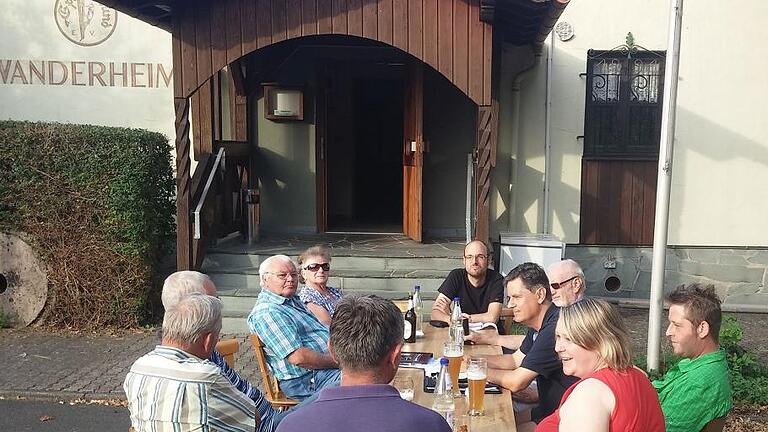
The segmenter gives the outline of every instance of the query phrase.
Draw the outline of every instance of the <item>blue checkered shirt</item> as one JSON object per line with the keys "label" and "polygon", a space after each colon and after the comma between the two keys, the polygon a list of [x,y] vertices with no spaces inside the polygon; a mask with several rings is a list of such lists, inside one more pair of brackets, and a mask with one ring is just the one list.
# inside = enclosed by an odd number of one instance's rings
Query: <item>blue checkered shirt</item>
{"label": "blue checkered shirt", "polygon": [[271,292],[266,289],[262,289],[252,310],[248,317],[248,324],[250,331],[257,334],[264,344],[265,355],[269,366],[277,380],[286,380],[301,377],[309,373],[309,370],[293,365],[286,358],[297,349],[303,347],[322,353],[328,353],[329,329],[319,321],[305,306],[297,296],[286,298]]}

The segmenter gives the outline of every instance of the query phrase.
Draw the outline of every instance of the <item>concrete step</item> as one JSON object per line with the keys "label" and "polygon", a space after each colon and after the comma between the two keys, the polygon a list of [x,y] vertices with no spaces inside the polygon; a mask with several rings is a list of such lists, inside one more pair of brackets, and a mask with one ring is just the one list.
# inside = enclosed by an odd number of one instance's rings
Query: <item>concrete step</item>
{"label": "concrete step", "polygon": [[[386,270],[399,272],[403,271],[424,270],[432,271],[437,270],[446,272],[463,265],[461,257],[375,257],[334,255],[331,262],[334,274],[337,270],[388,271]],[[258,273],[258,268],[262,261],[271,255],[251,254],[219,253],[208,253],[205,258],[202,266],[203,272],[215,272],[219,271],[234,272],[239,271],[251,273]]]}

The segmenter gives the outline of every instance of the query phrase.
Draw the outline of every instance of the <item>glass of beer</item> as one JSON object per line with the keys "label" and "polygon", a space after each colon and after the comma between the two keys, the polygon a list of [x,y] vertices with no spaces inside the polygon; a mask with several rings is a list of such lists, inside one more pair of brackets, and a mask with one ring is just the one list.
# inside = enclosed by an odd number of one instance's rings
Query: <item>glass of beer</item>
{"label": "glass of beer", "polygon": [[453,395],[457,397],[461,396],[459,385],[459,377],[463,356],[463,345],[452,341],[444,342],[443,356],[449,359],[448,369],[452,379]]}
{"label": "glass of beer", "polygon": [[467,367],[468,393],[468,403],[469,409],[468,414],[471,416],[479,416],[484,415],[484,401],[485,387],[487,379],[487,359],[483,358],[473,358],[469,359]]}

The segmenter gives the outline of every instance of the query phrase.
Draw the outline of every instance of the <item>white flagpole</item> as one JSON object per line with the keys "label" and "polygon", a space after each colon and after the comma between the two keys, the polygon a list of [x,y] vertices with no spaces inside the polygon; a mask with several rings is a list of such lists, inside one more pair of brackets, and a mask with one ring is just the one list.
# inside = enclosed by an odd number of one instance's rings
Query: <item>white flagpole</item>
{"label": "white flagpole", "polygon": [[655,214],[651,285],[648,334],[647,363],[649,370],[658,370],[661,344],[661,327],[663,311],[663,297],[666,253],[668,233],[669,203],[673,156],[679,70],[680,47],[683,7],[683,0],[671,0],[668,42],[665,68],[661,131]]}

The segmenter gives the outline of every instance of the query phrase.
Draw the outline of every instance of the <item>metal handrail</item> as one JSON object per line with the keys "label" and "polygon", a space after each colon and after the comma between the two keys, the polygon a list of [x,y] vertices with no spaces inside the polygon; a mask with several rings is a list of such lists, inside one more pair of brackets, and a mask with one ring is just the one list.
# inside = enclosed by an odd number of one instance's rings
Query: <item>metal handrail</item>
{"label": "metal handrail", "polygon": [[225,163],[225,151],[223,147],[220,147],[217,152],[215,161],[206,181],[203,191],[193,213],[194,219],[194,231],[193,238],[197,240],[201,238],[201,225],[200,214],[203,206],[204,206],[208,193],[216,174],[220,167],[223,171]]}

